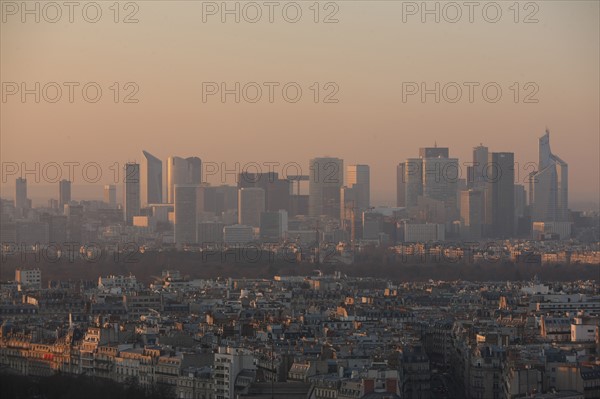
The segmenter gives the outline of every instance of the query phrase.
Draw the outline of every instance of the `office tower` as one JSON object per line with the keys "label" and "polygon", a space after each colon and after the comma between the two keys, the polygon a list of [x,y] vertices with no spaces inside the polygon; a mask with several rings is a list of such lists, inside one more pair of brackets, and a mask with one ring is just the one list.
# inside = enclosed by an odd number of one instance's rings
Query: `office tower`
{"label": "office tower", "polygon": [[175,244],[179,247],[186,245],[197,243],[197,232],[198,222],[197,218],[198,208],[198,185],[176,184],[174,187],[174,234]]}
{"label": "office tower", "polygon": [[201,184],[202,180],[202,166],[201,159],[197,157],[188,157],[186,159],[188,166],[188,171],[187,175],[190,182],[192,182],[188,184],[192,184],[196,185]]}
{"label": "office tower", "polygon": [[449,149],[446,147],[437,147],[437,143],[434,147],[423,147],[419,149],[419,157],[422,158],[448,158],[449,156]]}
{"label": "office tower", "polygon": [[276,242],[284,238],[288,230],[288,215],[286,210],[280,210],[276,212],[262,212],[260,219],[260,236],[262,240],[269,242]]}
{"label": "office tower", "polygon": [[423,194],[422,173],[422,159],[418,158],[410,158],[406,160],[403,168],[405,175],[404,179],[405,187],[405,206],[410,207],[417,206],[418,202],[418,197]]}
{"label": "office tower", "polygon": [[105,185],[104,188],[104,202],[111,206],[112,207],[116,207],[116,186],[114,185]]}
{"label": "office tower", "polygon": [[551,152],[549,132],[547,129],[545,134],[539,138],[539,159],[538,170],[533,176],[533,196],[531,205],[533,209],[533,221],[539,222],[564,221],[569,221],[568,208],[568,164]]}
{"label": "office tower", "polygon": [[342,228],[349,226],[349,222],[354,218],[355,220],[360,218],[362,214],[357,205],[357,189],[353,187],[342,186],[340,190],[340,219],[342,223]]}
{"label": "office tower", "polygon": [[286,210],[290,210],[290,202],[291,182],[287,179],[279,179],[279,176],[277,172],[258,173],[243,172],[238,175],[238,188],[248,188],[253,187],[262,188],[265,192],[265,210],[271,212],[275,212],[282,209]]}
{"label": "office tower", "polygon": [[199,211],[207,213],[211,213],[220,218],[224,212],[232,210],[237,212],[238,206],[238,187],[225,185],[215,186],[211,186],[207,183],[202,183],[199,188]]}
{"label": "office tower", "polygon": [[142,151],[142,159],[140,167],[140,174],[141,206],[146,207],[150,204],[158,204],[162,203],[163,192],[162,183],[162,161],[145,151]]}
{"label": "office tower", "polygon": [[71,200],[71,182],[63,179],[63,180],[59,181],[59,208],[61,211],[64,209],[64,205],[69,203]]}
{"label": "office tower", "polygon": [[456,195],[456,201],[458,214],[457,217],[460,217],[461,197],[461,192],[470,188],[468,187],[467,183],[467,179],[461,178],[459,178],[457,182]]}
{"label": "office tower", "polygon": [[186,175],[187,171],[187,161],[183,158],[175,156],[173,157],[169,157],[167,163],[167,203],[174,203],[175,189],[175,184],[184,184],[188,183]]}
{"label": "office tower", "polygon": [[377,240],[382,232],[383,222],[383,214],[378,212],[370,211],[366,211],[362,213],[362,238],[365,240]]}
{"label": "office tower", "polygon": [[531,220],[529,208],[527,206],[527,196],[524,185],[519,184],[515,184],[514,188],[515,200],[515,232],[516,236],[521,237],[529,237],[531,234]]}
{"label": "office tower", "polygon": [[473,166],[467,166],[466,171],[466,187],[469,189],[473,188],[475,171]]}
{"label": "office tower", "polygon": [[420,223],[433,223],[444,224],[449,219],[447,216],[446,206],[443,201],[442,201],[424,196],[419,196],[418,201],[416,206],[409,208],[408,213],[410,219]]}
{"label": "office tower", "polygon": [[397,178],[396,182],[397,186],[396,199],[396,207],[406,207],[406,199],[405,197],[406,193],[405,170],[405,164],[406,163],[402,162],[397,165]]}
{"label": "office tower", "polygon": [[458,215],[458,181],[461,174],[457,158],[448,158],[449,152],[447,147],[426,147],[419,150],[420,158],[408,158],[403,166],[397,169],[404,172],[404,179],[400,188],[404,189],[405,195],[404,206],[409,207],[421,206],[418,198],[422,196],[429,200],[441,201],[444,205],[447,221],[455,220]]}
{"label": "office tower", "polygon": [[363,211],[370,208],[370,167],[367,165],[349,165],[347,168],[347,186],[356,189],[356,206]]}
{"label": "office tower", "polygon": [[526,196],[525,187],[520,184],[515,184],[514,190],[515,206],[515,217],[517,218],[525,216],[526,204],[527,206],[526,200]]}
{"label": "office tower", "polygon": [[459,168],[458,159],[454,158],[445,158],[440,157],[436,158],[422,158],[422,170],[423,174],[422,181],[423,188],[422,189],[424,197],[435,200],[442,201],[446,208],[447,217],[451,220],[455,219],[457,209],[457,192],[459,173]]}
{"label": "office tower", "polygon": [[202,176],[201,162],[200,158],[195,157],[183,158],[175,156],[168,158],[167,169],[167,197],[168,203],[174,203],[174,187],[176,184],[199,185],[201,184]]}
{"label": "office tower", "polygon": [[273,183],[268,185],[266,193],[266,198],[265,209],[270,212],[276,212],[280,210],[290,211],[291,193],[291,182],[287,179],[276,179]]}
{"label": "office tower", "polygon": [[127,225],[132,225],[134,216],[140,215],[140,165],[136,163],[127,163],[125,166],[124,191],[124,199],[123,203],[124,213],[124,219]]}
{"label": "office tower", "polygon": [[224,211],[230,211],[232,210],[237,212],[238,206],[238,190],[235,186],[225,185],[221,185],[217,187],[217,192],[219,196],[219,201],[222,201],[222,206]]}
{"label": "office tower", "polygon": [[27,180],[24,178],[17,178],[16,181],[15,207],[16,215],[19,217],[23,217],[26,211],[29,207],[29,201],[27,197]]}
{"label": "office tower", "polygon": [[473,148],[473,157],[472,176],[470,176],[471,186],[473,188],[481,189],[485,188],[486,184],[485,171],[486,173],[486,167],[488,160],[488,148],[480,144],[481,145]]}
{"label": "office tower", "polygon": [[287,177],[290,182],[291,193],[290,196],[290,209],[288,213],[291,218],[299,215],[308,215],[308,211],[309,195],[307,195],[310,177],[309,175],[288,175]]}
{"label": "office tower", "polygon": [[242,225],[236,224],[238,225],[231,225],[223,227],[223,239],[226,244],[231,245],[235,245],[246,244],[252,242],[254,238],[253,232],[253,228],[250,226]]}
{"label": "office tower", "polygon": [[59,201],[53,198],[52,198],[48,200],[48,207],[51,209],[59,209]]}
{"label": "office tower", "polygon": [[490,237],[505,238],[513,237],[515,233],[514,223],[515,219],[514,194],[514,153],[504,152],[497,153],[493,152],[488,154],[488,161],[485,173],[486,178],[485,205],[485,225],[486,235]]}
{"label": "office tower", "polygon": [[320,158],[315,158],[310,160],[309,198],[309,216],[317,216],[326,215],[335,218],[339,218],[340,214],[340,189],[343,185],[344,176],[343,175],[343,160],[338,158],[324,157]]}
{"label": "office tower", "polygon": [[424,224],[406,223],[403,226],[404,242],[422,242],[420,243],[435,241],[445,241],[445,228],[443,224],[428,223]]}
{"label": "office tower", "polygon": [[219,244],[223,242],[223,228],[226,226],[220,222],[209,221],[198,223],[198,228],[197,232],[198,242],[200,245],[207,246],[210,244]]}
{"label": "office tower", "polygon": [[150,209],[152,218],[158,223],[169,223],[169,213],[174,212],[174,204],[153,204],[148,208]]}
{"label": "office tower", "polygon": [[[223,207],[223,196],[218,194],[217,187],[212,186],[208,183],[204,183],[199,186],[198,191],[198,210],[204,214],[211,214],[217,217],[221,215],[224,210]],[[237,189],[236,194],[237,196]]]}
{"label": "office tower", "polygon": [[533,171],[529,173],[528,172],[528,177],[527,181],[528,183],[527,202],[529,207],[530,215],[533,215],[534,199],[534,194],[535,188],[534,184],[536,179],[536,175],[537,171]]}
{"label": "office tower", "polygon": [[290,216],[308,215],[309,205],[309,195],[303,195],[292,195],[290,201],[290,207],[291,209]]}
{"label": "office tower", "polygon": [[477,240],[482,238],[484,219],[484,190],[470,189],[461,191],[461,200],[460,213],[462,225],[461,232],[461,238],[469,240]]}
{"label": "office tower", "polygon": [[362,236],[362,213],[370,208],[370,171],[368,165],[349,165],[347,168],[347,186],[343,186],[340,190],[340,217],[342,229],[350,233],[350,240],[353,241],[358,237]]}
{"label": "office tower", "polygon": [[256,227],[260,226],[260,214],[265,211],[265,189],[254,187],[249,187],[247,188],[240,188],[238,191],[239,195],[238,204],[238,224]]}
{"label": "office tower", "polygon": [[278,179],[278,172],[270,172],[260,173],[250,172],[246,171],[241,173],[237,177],[237,185],[238,189],[242,188],[259,187],[264,189],[268,184],[273,182]]}

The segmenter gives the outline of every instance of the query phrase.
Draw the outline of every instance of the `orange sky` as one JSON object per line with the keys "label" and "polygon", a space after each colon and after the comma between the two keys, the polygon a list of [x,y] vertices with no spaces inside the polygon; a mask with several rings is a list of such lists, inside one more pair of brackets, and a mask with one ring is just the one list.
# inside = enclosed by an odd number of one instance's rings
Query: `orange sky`
{"label": "orange sky", "polygon": [[[552,150],[569,164],[571,201],[598,201],[600,176],[599,73],[599,1],[539,1],[536,8],[519,3],[519,23],[514,22],[513,2],[498,1],[503,15],[497,24],[485,21],[481,7],[476,8],[472,24],[465,15],[456,23],[421,19],[421,14],[403,16],[409,2],[391,1],[339,1],[325,10],[325,2],[320,3],[319,23],[314,23],[313,1],[297,1],[303,13],[298,23],[285,22],[281,10],[286,1],[275,9],[274,22],[269,24],[266,6],[258,23],[221,21],[220,14],[203,16],[203,1],[137,1],[137,8],[120,9],[119,24],[113,21],[112,1],[99,1],[103,13],[98,23],[85,22],[80,8],[75,10],[72,24],[64,14],[56,24],[45,21],[55,16],[49,8],[37,24],[30,15],[24,24],[4,0],[0,40],[1,74],[6,100],[1,103],[1,162],[97,162],[105,168],[117,161],[140,160],[142,148],[165,160],[169,155],[198,156],[206,161],[231,163],[257,161],[296,162],[307,168],[309,158],[326,154],[343,158],[346,164],[370,163],[374,203],[395,203],[395,166],[400,160],[418,155],[418,147],[432,145],[435,141],[465,162],[471,160],[471,148],[482,143],[494,151],[514,151],[518,163],[537,162],[537,138],[550,128]],[[266,88],[259,103],[233,102],[233,95],[223,104],[216,95],[202,103],[202,82],[280,82],[297,82],[304,91],[298,103],[287,103],[276,89],[273,103],[268,102]],[[433,83],[496,82],[504,92],[497,103],[487,103],[478,88],[472,103],[468,101],[466,87],[458,103],[434,102],[431,94],[423,104],[417,95],[402,101],[402,82]],[[87,103],[76,88],[73,104],[68,101],[66,88],[58,103],[34,102],[31,94],[23,104],[19,95],[6,95],[9,82],[29,84],[55,82],[97,82],[104,92],[98,103]],[[138,103],[113,103],[112,83],[136,82]],[[319,81],[324,96],[323,84],[335,81],[339,103],[314,103],[310,86]],[[526,82],[535,82],[539,103],[523,103]],[[519,102],[515,104],[510,86],[516,81],[521,85]],[[2,197],[12,197],[13,180],[3,186]],[[139,23],[124,24],[123,17],[133,11]],[[338,23],[322,23],[323,18],[334,10]],[[522,23],[533,10],[538,23]],[[105,169],[101,183],[110,181],[111,171]]]}

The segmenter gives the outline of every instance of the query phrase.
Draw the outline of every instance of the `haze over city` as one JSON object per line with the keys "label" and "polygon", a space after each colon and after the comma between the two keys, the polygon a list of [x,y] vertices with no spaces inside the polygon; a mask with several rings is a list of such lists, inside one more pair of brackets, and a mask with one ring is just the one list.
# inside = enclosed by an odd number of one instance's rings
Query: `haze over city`
{"label": "haze over city", "polygon": [[[421,12],[407,15],[402,2],[342,1],[336,9],[321,9],[320,19],[334,12],[338,23],[315,23],[309,5],[303,3],[303,17],[296,23],[287,23],[278,12],[269,23],[266,8],[258,23],[235,22],[235,15],[221,23],[221,13],[207,15],[201,2],[139,2],[134,23],[113,23],[113,12],[106,8],[99,23],[86,23],[77,12],[74,22],[44,23],[20,23],[21,11],[7,16],[1,34],[2,82],[33,82],[97,82],[103,89],[102,100],[94,104],[82,101],[78,87],[73,104],[64,98],[55,103],[34,103],[32,94],[23,103],[19,94],[8,96],[2,104],[0,156],[4,162],[97,162],[106,167],[116,162],[138,161],[141,148],[165,160],[169,155],[196,156],[212,162],[296,162],[306,168],[311,157],[329,155],[344,158],[347,164],[362,163],[371,165],[373,198],[379,204],[393,205],[395,165],[421,147],[437,145],[450,147],[451,155],[468,161],[472,147],[482,144],[500,151],[514,151],[518,163],[537,162],[537,139],[547,127],[553,132],[553,146],[569,164],[571,200],[575,203],[597,203],[599,190],[599,77],[598,1],[542,1],[528,24],[523,22],[534,10],[520,5],[517,24],[507,4],[498,23],[486,22],[479,6],[471,24],[465,7],[458,23],[447,22],[451,9],[436,22],[431,14],[423,24]],[[280,82],[273,104],[268,101],[265,87],[261,101],[235,103],[233,94],[223,103],[218,94],[203,101],[203,82],[225,82],[231,90],[236,82]],[[437,83],[458,82],[464,90],[461,100],[453,104],[428,94],[424,104],[417,93],[403,102],[402,82],[425,82],[429,90]],[[133,91],[121,89],[121,103],[113,103],[112,83],[136,82],[138,103],[122,103],[124,95]],[[279,90],[287,82],[298,82],[304,92],[297,104],[284,101]],[[492,104],[482,98],[481,87],[488,82],[497,82],[502,89],[502,99]],[[337,83],[336,103],[323,103],[323,96],[333,91],[322,87],[328,82]],[[536,83],[535,103],[522,103],[525,96],[535,90],[523,86],[528,82]],[[471,104],[463,82],[479,82]],[[315,104],[310,86],[317,81],[321,87],[321,101]],[[519,82],[519,103],[514,102],[513,82]],[[2,184],[3,194],[13,191],[11,181]],[[134,10],[121,10],[120,19]],[[93,195],[82,191],[82,198],[90,199]]]}
{"label": "haze over city", "polygon": [[401,0],[188,0],[80,1],[0,0],[0,398],[5,399],[58,398],[123,399],[600,399],[600,0],[405,1]]}

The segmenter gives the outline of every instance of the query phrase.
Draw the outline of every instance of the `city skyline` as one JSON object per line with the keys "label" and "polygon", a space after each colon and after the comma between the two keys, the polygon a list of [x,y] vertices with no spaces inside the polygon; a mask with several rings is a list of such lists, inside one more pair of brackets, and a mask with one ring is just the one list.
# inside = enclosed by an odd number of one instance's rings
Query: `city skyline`
{"label": "city skyline", "polygon": [[[173,203],[169,196],[175,182],[182,184],[208,184],[213,186],[224,185],[237,186],[244,185],[247,178],[243,178],[240,173],[274,173],[281,176],[283,171],[292,176],[299,172],[304,175],[310,175],[311,165],[305,166],[297,162],[275,162],[264,160],[256,160],[245,163],[237,162],[231,163],[207,161],[210,171],[203,171],[201,158],[194,156],[184,158],[176,156],[170,156],[165,159],[166,166],[163,166],[162,159],[151,154],[145,150],[141,150],[141,162],[132,161],[140,165],[140,206],[146,206],[153,203]],[[522,164],[514,161],[515,184],[521,184],[526,186],[528,198],[532,200],[532,194],[535,186],[531,181],[534,175],[536,180],[540,175],[538,169],[549,170],[557,165],[566,167],[567,163],[549,151],[549,131],[546,127],[543,135],[537,138],[538,144],[538,158],[541,162],[529,162]],[[5,188],[0,191],[1,198],[14,199],[14,184],[11,188],[11,177],[25,176],[30,175],[29,193],[45,188],[44,196],[29,196],[36,206],[44,206],[47,201],[56,198],[47,189],[55,185],[44,181],[45,165],[32,168],[26,165],[9,162],[3,171],[6,182],[1,185]],[[482,176],[482,159],[488,158],[488,148],[481,143],[472,148],[472,160],[463,160],[452,157],[450,161],[458,170],[455,178],[468,180],[473,172],[474,186],[486,186]],[[71,192],[71,187],[80,189],[85,187],[96,191],[96,196],[89,191],[81,192],[80,200],[100,199],[104,196],[100,190],[106,184],[101,184],[102,179],[95,183],[85,179],[79,163],[75,166],[66,161],[63,165],[58,164],[63,174],[73,172],[78,184],[66,179],[61,180],[62,184],[68,184]],[[380,206],[398,206],[398,192],[396,187],[398,176],[394,176],[394,185],[386,181],[386,186],[394,188],[390,197],[389,188],[385,196],[377,195],[378,191],[372,189],[370,183],[372,179],[371,166],[355,163],[347,165],[341,185],[350,185],[352,178],[347,175],[351,167],[366,167],[367,171],[369,192],[366,197],[375,197],[374,204]],[[436,151],[435,155],[443,158],[448,155],[448,147],[438,146],[437,140],[432,147],[420,147],[419,158],[406,158],[406,162],[420,162],[422,156],[429,156],[425,151],[442,150],[442,154]],[[586,200],[570,200],[576,205],[582,205],[584,209],[595,209],[600,203],[592,199]],[[107,166],[111,179],[116,179],[115,169],[120,164],[116,162]],[[122,180],[117,183],[108,179],[107,183],[113,184],[120,193],[122,189]],[[149,180],[152,180],[152,190],[144,192]],[[93,173],[98,173],[95,168],[100,168],[100,175],[103,175],[102,166],[96,163]],[[409,184],[414,175],[411,170],[405,183]],[[144,195],[155,198],[155,201],[144,201]],[[561,198],[568,195],[569,200],[572,195],[569,187],[567,194],[561,194]],[[564,203],[560,214],[566,216]],[[307,194],[311,188],[307,186],[303,189]],[[396,171],[404,163],[396,164]],[[430,162],[439,163],[433,157]],[[125,179],[125,176],[119,175],[118,179]],[[416,193],[412,201],[416,204]],[[424,173],[424,176],[435,176],[431,174]],[[440,165],[432,165],[433,170]],[[35,183],[36,179],[41,179],[40,183]],[[539,164],[546,165],[539,169]],[[315,159],[331,159],[325,157]],[[250,186],[254,185],[250,179]],[[566,218],[563,216],[555,220]],[[427,187],[422,181],[423,187]],[[159,200],[165,197],[165,201]],[[16,184],[16,179],[12,181]]]}
{"label": "city skyline", "polygon": [[[263,172],[258,163],[250,164],[256,171],[222,166],[225,175],[233,174],[237,184],[213,186],[203,181],[201,160],[197,157],[182,158],[172,156],[167,159],[167,202],[161,201],[162,187],[162,161],[143,150],[142,164],[128,162],[124,167],[123,200],[122,209],[116,206],[114,185],[104,185],[104,203],[97,202],[91,207],[111,208],[122,215],[126,226],[132,226],[135,231],[155,234],[161,241],[173,227],[173,241],[180,250],[183,246],[202,244],[198,237],[212,234],[212,227],[200,227],[203,222],[222,222],[224,236],[249,237],[253,240],[271,237],[273,231],[287,232],[287,228],[272,227],[290,215],[299,226],[307,218],[315,223],[317,236],[321,220],[335,239],[355,245],[361,240],[376,242],[380,245],[387,241],[445,241],[446,237],[466,239],[529,237],[539,240],[551,238],[565,240],[571,237],[576,214],[568,206],[568,164],[550,150],[550,133],[548,128],[539,139],[539,163],[527,174],[528,190],[516,177],[519,173],[513,152],[494,152],[481,144],[473,148],[472,163],[466,166],[466,178],[462,177],[459,159],[451,157],[449,147],[419,147],[419,157],[406,159],[398,164],[396,180],[396,207],[370,206],[370,166],[362,164],[347,165],[344,173],[343,159],[331,157],[311,158],[308,175],[279,176],[279,172]],[[50,198],[47,208],[35,208],[27,194],[27,179],[17,177],[12,212],[5,201],[2,209],[10,221],[16,220],[14,236],[27,236],[28,223],[37,219],[51,231],[53,223],[47,212],[38,216],[32,209],[64,210],[65,214],[83,216],[83,205],[71,201],[71,182],[63,179],[59,183],[59,201]],[[69,218],[70,226],[79,230],[82,219]],[[301,181],[308,182],[308,194],[300,190]],[[7,237],[13,234],[9,223],[3,226]],[[392,225],[385,226],[385,216],[392,216]],[[214,172],[215,165],[210,163],[204,166]],[[277,216],[280,212],[286,213],[283,219]],[[309,229],[302,234],[312,235]]]}
{"label": "city skyline", "polygon": [[2,398],[257,399],[600,399],[600,0],[492,0],[470,1],[344,0],[248,1],[161,0],[85,1],[0,0],[0,392]]}
{"label": "city skyline", "polygon": [[[249,173],[255,172],[257,164],[263,174],[273,170],[281,175],[282,169],[288,164],[288,173],[293,176],[299,168],[303,175],[310,175],[310,159],[303,162],[292,159],[250,159],[245,162],[238,160],[227,161],[208,159],[205,154],[191,155],[186,158],[171,156],[156,156],[141,148],[135,153],[145,153],[159,162],[167,165],[162,167],[162,198],[169,199],[169,160],[174,159],[182,165],[192,159],[212,165],[210,171],[205,172],[200,165],[200,176],[207,179],[201,182],[216,185],[237,185],[239,180],[233,170],[247,168]],[[120,193],[123,179],[115,183],[115,165],[123,166],[126,162],[111,161],[103,164],[94,160],[84,161],[60,160],[50,162],[59,164],[77,162],[77,166],[73,169],[76,181],[72,183],[73,196],[85,200],[98,199],[102,197],[102,187],[106,184],[115,184]],[[395,171],[398,164],[403,158],[390,161],[390,169],[380,173],[370,164],[363,162],[350,162],[341,157],[347,165],[367,164],[371,172],[371,196],[375,204],[382,206],[396,206],[397,196],[395,181],[397,177]],[[6,161],[4,168],[7,183],[1,183],[0,194],[3,198],[14,198],[14,177],[20,176],[21,169],[35,169],[35,164]],[[29,172],[31,176],[38,176],[39,184],[29,179],[30,198],[39,206],[53,197],[50,187],[54,187],[54,183],[44,182],[41,170],[45,164],[41,163],[37,173]],[[536,154],[535,159],[519,162],[519,151],[522,147],[515,147],[515,183],[526,185],[529,191],[529,181],[528,174],[537,169],[540,156]],[[600,187],[598,193],[589,195],[579,196],[573,192],[573,182],[569,180],[569,203],[583,209],[594,209],[600,206]],[[491,147],[483,140],[476,141],[478,145],[463,145],[457,146],[436,140],[432,143],[425,143],[419,148],[433,148],[426,146],[433,144],[449,148],[453,155],[478,147]],[[88,163],[96,163],[101,169],[101,178],[96,184],[83,179],[81,168]],[[461,158],[457,156],[459,165],[460,178],[466,179],[468,175],[468,168],[476,162],[474,153]],[[145,158],[143,154],[139,158],[127,156],[128,162],[143,164]],[[394,171],[391,175],[394,185],[388,181],[382,182],[382,175],[390,175],[390,170]],[[410,159],[409,155],[416,153],[417,147],[403,150],[408,154],[404,159]],[[569,168],[573,179],[577,180],[577,171],[571,167],[572,161],[569,161]],[[564,135],[559,132],[551,135],[554,143]],[[539,144],[540,136],[539,131],[530,141]],[[69,173],[69,166],[61,166],[63,177]],[[504,144],[501,148],[511,151],[511,147]],[[16,165],[17,173],[13,175],[13,165]],[[373,181],[380,182],[374,188]],[[544,134],[552,130],[545,128]],[[183,183],[191,181],[186,178]],[[140,181],[143,187],[144,178]],[[555,143],[554,148],[560,148]],[[587,187],[593,187],[593,182]]]}
{"label": "city skyline", "polygon": [[[312,23],[312,11],[306,8],[299,23],[274,22],[236,23],[231,18],[223,24],[218,14],[203,23],[201,2],[182,2],[174,6],[162,1],[139,3],[138,24],[115,24],[108,9],[99,23],[21,23],[17,14],[1,25],[2,81],[14,82],[45,82],[96,81],[103,87],[103,101],[93,104],[64,100],[57,103],[33,102],[33,95],[23,104],[18,93],[2,104],[0,156],[4,162],[98,162],[107,167],[115,162],[139,161],[142,147],[165,162],[169,155],[198,156],[208,162],[244,163],[260,160],[308,164],[310,158],[327,154],[343,158],[346,164],[370,164],[374,201],[394,204],[394,185],[385,184],[393,178],[397,163],[413,154],[415,148],[437,144],[451,148],[454,158],[469,160],[472,147],[481,143],[498,151],[514,151],[518,163],[537,162],[537,139],[546,126],[553,132],[553,147],[570,165],[571,201],[598,202],[600,173],[599,146],[599,62],[598,1],[554,1],[541,3],[534,23],[515,23],[508,3],[503,10],[503,19],[497,23],[485,22],[478,11],[475,22],[467,22],[468,10],[463,9],[463,19],[458,23],[422,21],[418,14],[402,20],[402,2],[343,1],[336,16],[340,23]],[[279,97],[271,104],[266,98],[257,103],[221,102],[218,95],[202,102],[202,82],[227,82],[228,87],[251,82],[297,82],[303,87],[303,101],[288,104]],[[425,82],[428,89],[450,82],[479,82],[474,103],[469,102],[465,85],[461,102],[435,102],[432,94],[424,104],[418,94],[402,102],[402,82]],[[136,82],[139,103],[113,103],[113,82]],[[332,90],[322,90],[327,81],[337,83],[339,103],[313,103],[313,82],[321,83],[321,98]],[[503,100],[493,104],[481,99],[481,89],[489,81],[502,86]],[[527,81],[537,84],[536,103],[522,103],[524,97],[535,90],[524,88]],[[513,100],[515,82],[519,83],[519,103]],[[521,8],[521,20],[529,13]],[[133,91],[122,90],[123,96]]]}

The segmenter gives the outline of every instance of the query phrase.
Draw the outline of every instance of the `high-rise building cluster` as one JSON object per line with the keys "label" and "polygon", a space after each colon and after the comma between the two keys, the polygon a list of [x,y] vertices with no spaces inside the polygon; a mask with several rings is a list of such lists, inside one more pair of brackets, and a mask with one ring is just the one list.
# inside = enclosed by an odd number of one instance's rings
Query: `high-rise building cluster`
{"label": "high-rise building cluster", "polygon": [[409,223],[443,223],[448,236],[468,240],[493,238],[529,237],[533,233],[536,238],[559,238],[566,239],[570,237],[570,221],[567,200],[568,187],[567,164],[550,151],[548,130],[539,140],[539,170],[529,174],[529,204],[526,200],[525,187],[514,179],[519,173],[513,152],[492,152],[481,144],[473,148],[472,162],[467,168],[464,180],[458,159],[449,157],[449,148],[434,147],[420,148],[419,158],[410,158],[397,166],[397,205],[409,210]]}
{"label": "high-rise building cluster", "polygon": [[[569,239],[572,235],[573,215],[568,206],[568,165],[550,150],[550,135],[548,131],[539,139],[539,162],[535,171],[529,174],[527,187],[520,182],[513,152],[496,152],[481,144],[473,148],[472,158],[467,164],[452,156],[449,148],[436,145],[420,148],[417,156],[408,158],[396,166],[396,207],[373,206],[371,199],[371,168],[365,164],[344,165],[344,159],[328,156],[311,159],[305,174],[283,176],[276,171],[252,171],[236,169],[236,185],[213,185],[203,181],[203,163],[199,157],[169,156],[164,169],[162,160],[146,151],[141,151],[141,162],[129,162],[124,165],[122,185],[109,184],[104,186],[103,201],[73,201],[71,180],[58,181],[58,200],[50,200],[48,208],[32,209],[25,178],[17,177],[14,203],[3,202],[2,240],[31,243],[67,239],[103,241],[128,240],[147,245],[174,245],[178,248],[249,242],[321,242],[344,243],[352,248],[363,245],[393,245],[404,242],[429,242],[516,238],[549,239]],[[121,202],[117,198],[118,189],[122,192]]]}

